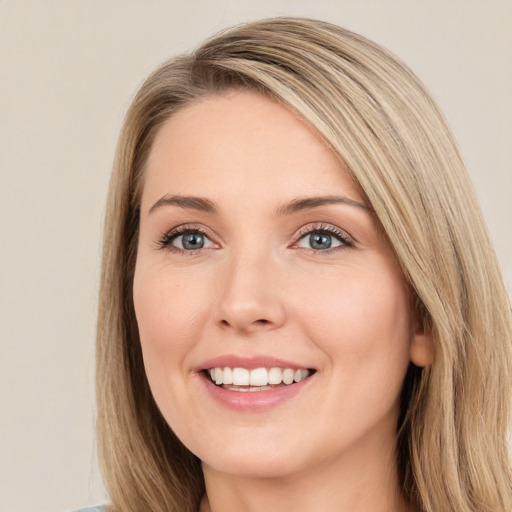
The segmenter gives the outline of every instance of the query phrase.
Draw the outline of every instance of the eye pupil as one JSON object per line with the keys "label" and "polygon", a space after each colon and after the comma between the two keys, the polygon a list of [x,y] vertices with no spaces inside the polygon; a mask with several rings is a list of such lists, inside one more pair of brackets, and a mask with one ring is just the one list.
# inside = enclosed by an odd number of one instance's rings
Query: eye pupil
{"label": "eye pupil", "polygon": [[188,249],[201,249],[204,245],[204,238],[202,234],[195,233],[184,234],[182,240],[183,248]]}
{"label": "eye pupil", "polygon": [[314,233],[310,235],[309,240],[311,248],[316,249],[326,249],[330,248],[332,243],[331,236],[323,233]]}

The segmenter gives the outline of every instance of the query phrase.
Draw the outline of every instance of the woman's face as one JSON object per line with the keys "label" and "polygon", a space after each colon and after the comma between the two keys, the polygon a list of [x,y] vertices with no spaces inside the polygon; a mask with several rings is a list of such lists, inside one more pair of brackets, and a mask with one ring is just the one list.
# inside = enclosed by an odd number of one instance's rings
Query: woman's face
{"label": "woman's face", "polygon": [[255,93],[238,91],[207,97],[174,114],[159,131],[148,159],[141,205],[140,234],[134,283],[134,302],[147,375],[155,400],[169,425],[186,446],[202,460],[207,470],[243,476],[283,476],[332,464],[358,463],[377,464],[380,459],[392,457],[401,387],[409,362],[421,348],[421,335],[414,333],[407,287],[401,269],[356,183],[325,143],[288,109]]}

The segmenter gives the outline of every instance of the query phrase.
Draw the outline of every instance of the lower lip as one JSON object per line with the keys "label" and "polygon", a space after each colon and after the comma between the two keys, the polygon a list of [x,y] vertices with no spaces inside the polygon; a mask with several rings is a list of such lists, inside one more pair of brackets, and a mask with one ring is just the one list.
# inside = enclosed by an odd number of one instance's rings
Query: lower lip
{"label": "lower lip", "polygon": [[223,388],[214,384],[203,374],[199,374],[202,382],[210,396],[220,404],[232,410],[250,412],[258,412],[267,410],[277,406],[293,398],[307,387],[313,377],[313,375],[297,383],[273,388],[261,391],[252,391],[243,392],[235,391]]}

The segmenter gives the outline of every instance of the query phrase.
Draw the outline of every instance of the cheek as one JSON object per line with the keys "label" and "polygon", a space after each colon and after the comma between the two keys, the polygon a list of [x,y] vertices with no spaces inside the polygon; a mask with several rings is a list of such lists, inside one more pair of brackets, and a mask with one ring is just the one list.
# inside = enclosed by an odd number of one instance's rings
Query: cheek
{"label": "cheek", "polygon": [[154,397],[164,416],[169,421],[173,418],[179,418],[181,409],[186,406],[184,399],[186,392],[185,386],[190,373],[190,362],[187,358],[201,337],[201,332],[204,327],[207,308],[204,303],[206,298],[204,293],[198,293],[199,288],[193,280],[184,280],[165,269],[157,268],[146,269],[142,267],[136,270],[134,281],[134,303],[146,375]]}
{"label": "cheek", "polygon": [[297,303],[297,308],[302,308],[303,312],[299,317],[304,318],[304,329],[307,329],[309,338],[330,357],[333,371],[340,373],[346,384],[351,386],[356,382],[369,384],[374,377],[376,386],[378,378],[394,382],[399,388],[409,362],[409,349],[411,337],[409,301],[406,286],[402,277],[389,272],[365,274],[361,269],[352,269],[341,278],[320,280],[313,286],[304,286],[308,300],[303,296]]}
{"label": "cheek", "polygon": [[161,356],[172,349],[174,355],[181,353],[181,349],[185,349],[196,334],[201,325],[202,310],[204,312],[204,294],[197,293],[191,281],[185,282],[170,273],[156,269],[152,271],[136,270],[134,282],[134,304],[141,342],[144,349],[159,352]]}
{"label": "cheek", "polygon": [[194,281],[181,279],[168,270],[156,267],[146,268],[142,265],[136,269],[133,292],[135,309],[146,375],[154,398],[163,415],[175,431],[186,432],[188,423],[195,420],[189,413],[189,405],[187,401],[187,388],[191,365],[188,357],[200,338],[208,308],[205,304],[206,298]]}

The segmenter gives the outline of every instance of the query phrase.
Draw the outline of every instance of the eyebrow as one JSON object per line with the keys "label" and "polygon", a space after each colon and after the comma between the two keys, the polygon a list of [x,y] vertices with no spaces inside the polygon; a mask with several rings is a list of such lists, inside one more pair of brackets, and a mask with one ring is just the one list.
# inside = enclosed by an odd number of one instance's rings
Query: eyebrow
{"label": "eyebrow", "polygon": [[311,197],[295,199],[284,205],[277,210],[278,215],[288,215],[303,210],[333,204],[342,204],[359,208],[368,211],[371,209],[363,203],[341,196],[319,196],[317,197]]}
{"label": "eyebrow", "polygon": [[214,203],[208,199],[194,196],[171,195],[173,196],[165,195],[153,204],[148,213],[149,214],[162,206],[171,205],[177,206],[183,208],[192,209],[212,214],[217,213],[218,210]]}
{"label": "eyebrow", "polygon": [[[363,203],[341,196],[319,196],[315,197],[300,198],[293,200],[277,209],[277,215],[282,216],[292,214],[302,210],[309,209],[331,204],[342,204],[359,208],[364,210],[369,211],[369,207]],[[208,199],[195,196],[170,195],[165,195],[153,204],[148,213],[150,214],[160,207],[172,205],[187,209],[192,209],[212,214],[218,213],[218,209],[214,202]]]}

